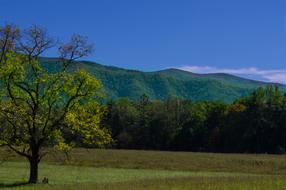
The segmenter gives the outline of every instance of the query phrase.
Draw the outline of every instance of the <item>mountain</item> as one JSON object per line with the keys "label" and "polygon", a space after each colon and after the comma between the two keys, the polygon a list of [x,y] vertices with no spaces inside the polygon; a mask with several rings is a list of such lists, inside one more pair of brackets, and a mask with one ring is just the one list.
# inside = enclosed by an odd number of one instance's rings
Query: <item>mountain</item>
{"label": "mountain", "polygon": [[[169,69],[152,72],[146,72],[131,70],[110,66],[102,65],[94,62],[80,61],[73,64],[71,68],[83,68],[85,69],[101,81],[103,85],[104,94],[106,95],[106,99],[115,99],[123,97],[127,97],[133,99],[138,99],[141,95],[146,94],[153,100],[158,99],[163,100],[172,97],[179,97],[184,99],[201,100],[218,100],[226,102],[230,102],[242,96],[244,96],[250,93],[259,87],[264,87],[268,85],[274,85],[285,89],[285,86],[280,84],[269,83],[251,80],[223,73],[211,74],[198,74],[176,69]],[[59,64],[56,64],[58,59],[52,58],[42,58],[40,62],[52,70],[57,68]]]}

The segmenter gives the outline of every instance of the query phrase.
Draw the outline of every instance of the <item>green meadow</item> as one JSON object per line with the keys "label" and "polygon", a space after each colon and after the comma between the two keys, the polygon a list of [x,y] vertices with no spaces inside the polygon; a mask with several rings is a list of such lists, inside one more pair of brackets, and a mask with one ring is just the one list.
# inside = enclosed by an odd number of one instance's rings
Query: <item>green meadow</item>
{"label": "green meadow", "polygon": [[274,155],[231,154],[198,153],[178,152],[148,151],[120,150],[75,149],[67,156],[63,154],[54,152],[47,157],[40,163],[39,178],[41,180],[45,177],[49,177],[49,184],[44,184],[30,185],[26,184],[29,172],[28,162],[14,155],[7,156],[7,154],[2,148],[1,155],[1,160],[5,160],[0,164],[0,188],[5,189],[37,189],[41,190],[74,189],[152,189],[174,189],[183,190],[187,189],[204,190],[256,190],[281,190],[286,188],[286,156]]}

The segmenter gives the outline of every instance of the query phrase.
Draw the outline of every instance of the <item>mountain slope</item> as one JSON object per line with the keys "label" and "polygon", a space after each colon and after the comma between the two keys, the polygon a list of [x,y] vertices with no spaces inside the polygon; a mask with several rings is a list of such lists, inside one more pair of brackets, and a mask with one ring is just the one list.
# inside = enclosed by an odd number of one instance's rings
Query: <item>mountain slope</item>
{"label": "mountain slope", "polygon": [[[99,79],[102,82],[104,89],[103,89],[107,99],[114,99],[122,97],[128,97],[134,99],[138,99],[142,94],[146,94],[152,99],[159,99],[163,100],[170,97],[178,97],[186,99],[201,100],[220,100],[226,102],[230,102],[237,98],[248,94],[259,87],[270,85],[270,83],[266,83],[242,78],[222,73],[214,74],[197,74],[176,69],[170,69],[153,72],[144,72],[119,68],[110,66],[106,66],[96,63],[84,61],[75,63],[72,67],[75,68],[83,68]],[[40,61],[52,70],[57,68],[58,64],[56,64],[57,60],[49,58],[44,58]],[[284,88],[284,86],[279,84],[271,84],[272,85],[278,85]]]}

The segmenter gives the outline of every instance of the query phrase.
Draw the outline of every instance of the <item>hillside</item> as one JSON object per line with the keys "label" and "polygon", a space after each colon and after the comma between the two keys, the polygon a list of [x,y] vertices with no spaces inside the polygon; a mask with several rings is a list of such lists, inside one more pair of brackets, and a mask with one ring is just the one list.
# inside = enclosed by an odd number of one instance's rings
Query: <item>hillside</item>
{"label": "hillside", "polygon": [[[107,66],[92,62],[83,61],[75,63],[72,67],[83,68],[99,79],[102,83],[104,88],[104,93],[107,99],[115,99],[123,97],[128,97],[134,99],[139,98],[142,94],[146,94],[152,99],[165,99],[169,97],[178,97],[186,99],[201,100],[220,100],[226,102],[230,102],[237,98],[248,94],[259,87],[270,85],[278,85],[284,89],[285,86],[278,84],[274,84],[251,80],[227,74],[220,73],[216,74],[197,74],[176,69],[170,69],[153,72],[144,72],[119,68],[111,66]],[[56,64],[57,60],[50,58],[42,58],[41,62],[51,69],[56,69],[58,64]]]}

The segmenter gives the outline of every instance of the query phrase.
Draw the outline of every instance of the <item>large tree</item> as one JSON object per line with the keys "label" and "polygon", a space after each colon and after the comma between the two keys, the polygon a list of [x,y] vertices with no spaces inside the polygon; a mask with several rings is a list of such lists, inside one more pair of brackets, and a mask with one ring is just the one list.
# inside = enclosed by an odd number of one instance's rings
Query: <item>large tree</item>
{"label": "large tree", "polygon": [[18,154],[27,158],[30,164],[30,174],[29,183],[37,183],[38,179],[38,165],[41,160],[48,152],[42,147],[55,147],[62,150],[70,149],[73,145],[73,138],[65,138],[69,133],[69,136],[74,135],[85,144],[90,144],[99,146],[103,146],[111,142],[111,137],[109,131],[100,125],[100,121],[103,109],[98,102],[99,92],[101,86],[100,82],[85,71],[71,65],[77,64],[75,60],[91,54],[92,47],[85,38],[79,35],[73,35],[70,42],[58,46],[59,56],[55,65],[46,65],[40,62],[41,56],[46,50],[57,45],[54,40],[47,35],[46,30],[37,26],[33,26],[23,32],[17,27],[9,25],[0,28],[0,85],[1,90],[0,95],[0,114],[1,118],[0,135],[0,145],[5,145]]}

